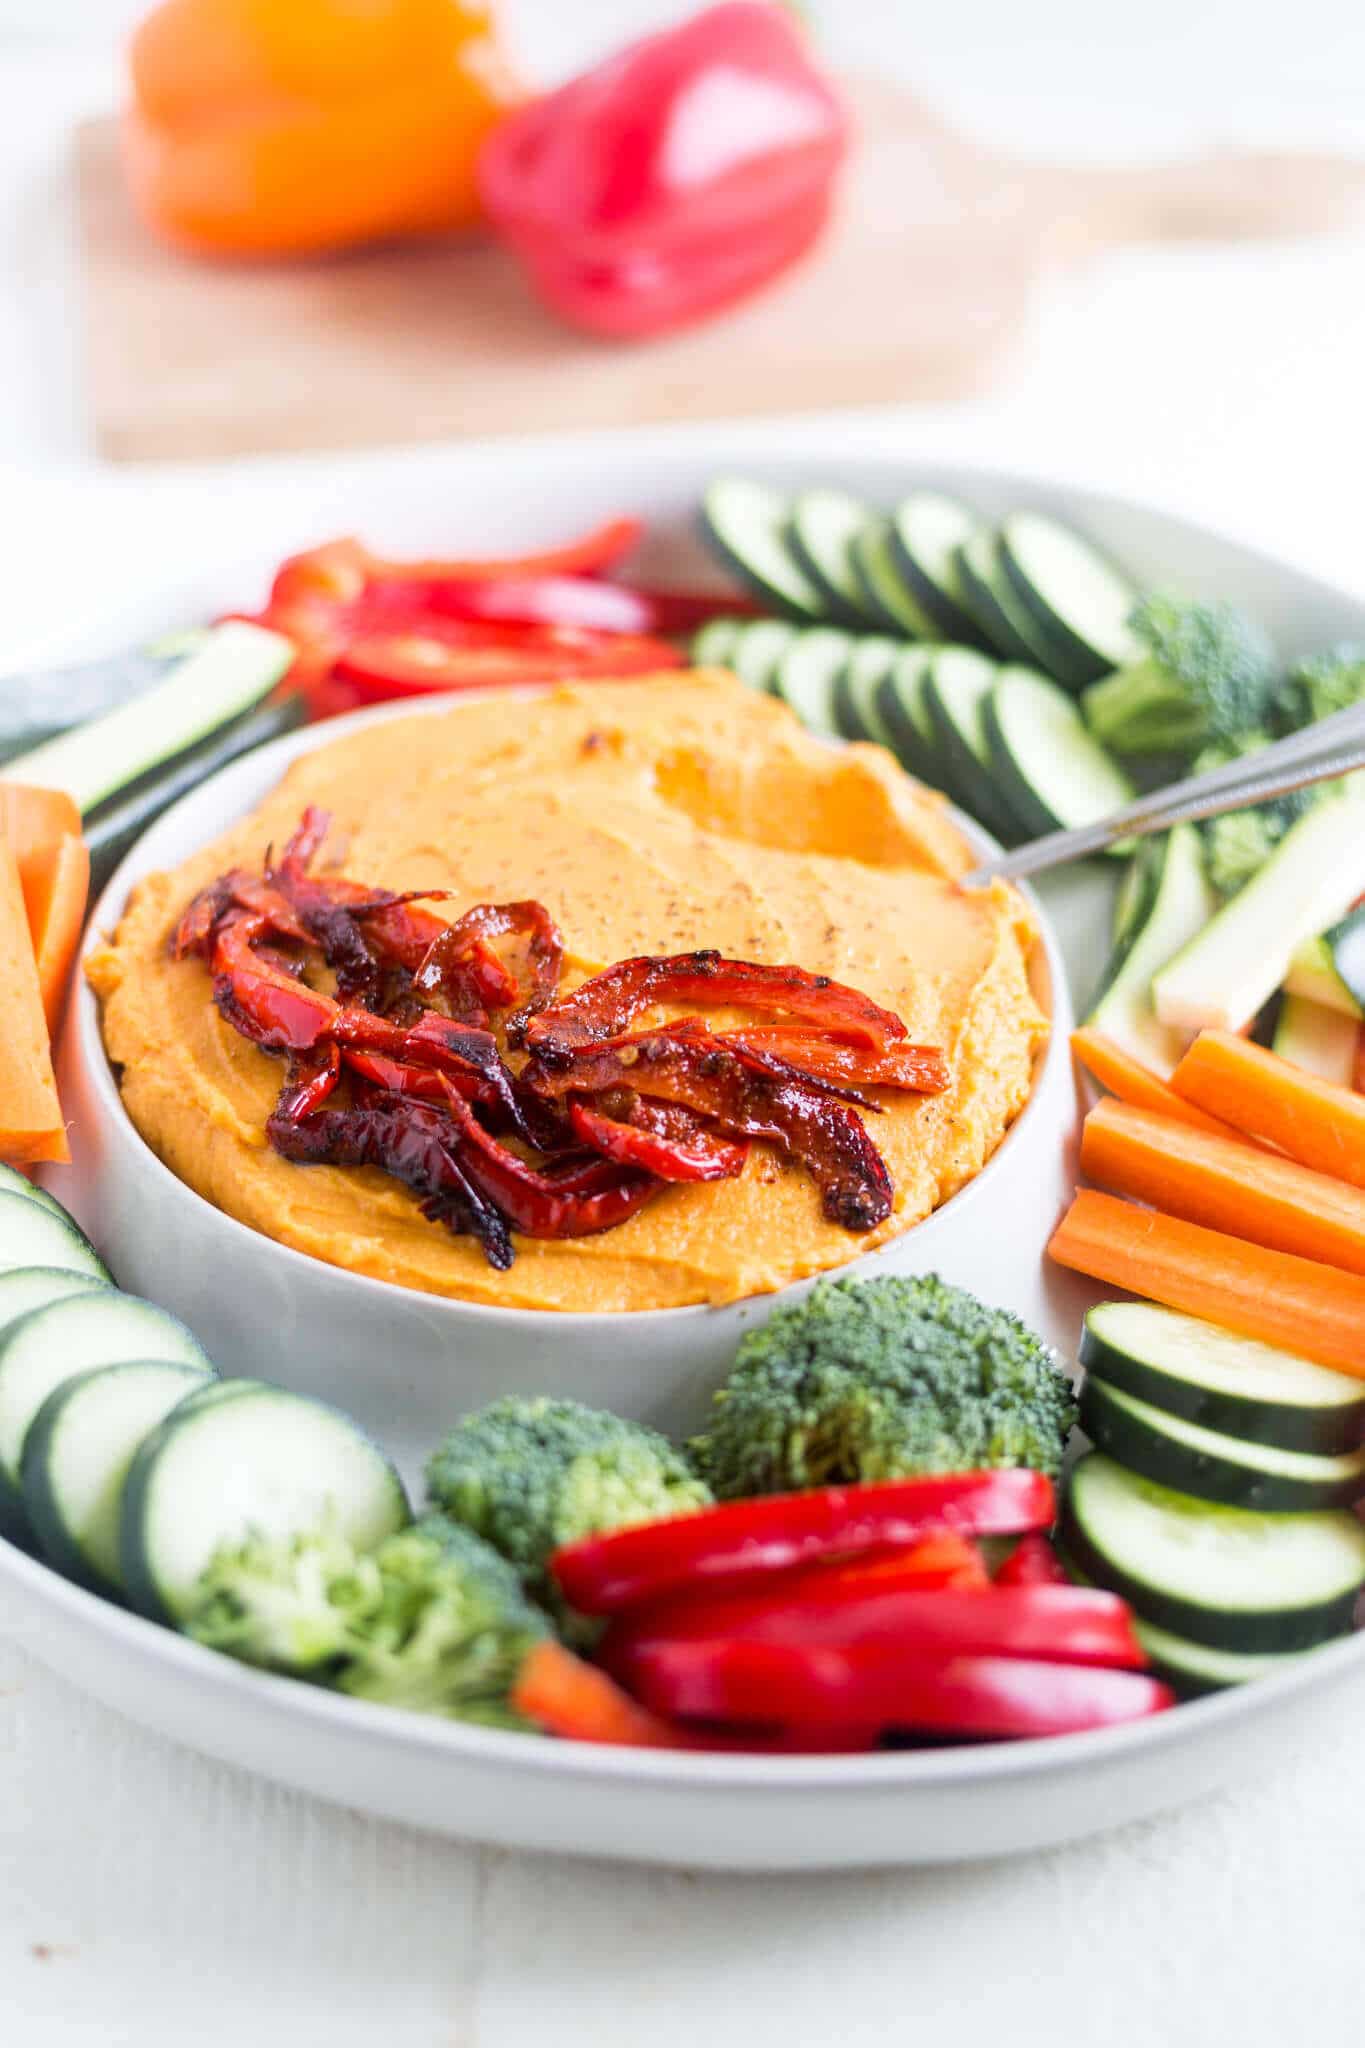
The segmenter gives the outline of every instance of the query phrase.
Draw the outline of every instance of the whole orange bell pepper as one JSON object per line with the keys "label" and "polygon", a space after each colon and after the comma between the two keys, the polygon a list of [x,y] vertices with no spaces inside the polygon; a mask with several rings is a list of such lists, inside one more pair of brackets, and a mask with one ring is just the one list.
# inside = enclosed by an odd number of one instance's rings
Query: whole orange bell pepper
{"label": "whole orange bell pepper", "polygon": [[473,169],[480,144],[502,112],[523,97],[499,48],[492,7],[472,0],[214,0],[164,0],[135,31],[130,50],[132,96],[123,123],[124,160],[134,201],[150,227],[180,246],[203,253],[250,257],[320,253],[374,240],[438,235],[467,228],[480,217]]}

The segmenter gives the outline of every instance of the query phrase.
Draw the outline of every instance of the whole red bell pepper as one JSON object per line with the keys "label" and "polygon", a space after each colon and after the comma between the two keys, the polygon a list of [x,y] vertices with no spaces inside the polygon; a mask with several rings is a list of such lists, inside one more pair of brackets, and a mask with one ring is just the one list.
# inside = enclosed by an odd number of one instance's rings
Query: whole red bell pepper
{"label": "whole red bell pepper", "polygon": [[525,265],[532,283],[548,305],[573,325],[610,337],[642,337],[695,322],[762,286],[800,258],[824,229],[849,138],[848,119],[835,89],[812,61],[805,36],[788,10],[773,0],[727,0],[673,29],[654,34],[502,121],[483,146],[477,173],[486,214]]}
{"label": "whole red bell pepper", "polygon": [[610,1614],[694,1590],[753,1584],[755,1575],[782,1571],[832,1555],[910,1545],[938,1528],[969,1535],[1012,1534],[1051,1527],[1055,1509],[1054,1488],[1046,1475],[1022,1467],[955,1474],[924,1476],[730,1502],[684,1517],[626,1527],[559,1549],[550,1566],[569,1605],[586,1614]]}

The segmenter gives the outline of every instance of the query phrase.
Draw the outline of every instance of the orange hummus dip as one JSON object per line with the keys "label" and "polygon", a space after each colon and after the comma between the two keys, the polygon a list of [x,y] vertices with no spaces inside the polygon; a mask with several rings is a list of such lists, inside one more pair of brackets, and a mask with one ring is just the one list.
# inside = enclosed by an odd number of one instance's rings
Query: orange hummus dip
{"label": "orange hummus dip", "polygon": [[[1029,981],[1034,934],[1023,899],[1006,887],[967,891],[956,882],[971,856],[940,805],[874,746],[832,749],[805,733],[786,707],[716,672],[518,695],[492,694],[354,732],[308,753],[248,819],[181,867],[140,884],[115,936],[88,964],[129,1116],[153,1150],[190,1187],[239,1221],[308,1255],[412,1289],[521,1309],[616,1312],[733,1301],[839,1265],[913,1226],[982,1169],[1025,1102],[1047,1025]],[[268,1148],[263,1127],[283,1082],[283,1063],[253,1047],[217,1015],[203,961],[168,958],[167,934],[194,893],[230,866],[259,867],[267,845],[282,846],[310,803],[330,811],[334,827],[319,862],[379,888],[448,888],[450,918],[476,902],[539,898],[566,936],[565,989],[626,956],[710,948],[762,963],[793,963],[852,985],[900,1014],[913,1041],[942,1047],[952,1070],[948,1092],[927,1098],[882,1089],[873,1135],[895,1182],[894,1213],[875,1231],[855,1237],[827,1219],[804,1167],[757,1143],[739,1179],[665,1188],[627,1222],[596,1237],[517,1241],[511,1270],[493,1270],[478,1243],[421,1218],[417,1196],[378,1170],[292,1165]]]}

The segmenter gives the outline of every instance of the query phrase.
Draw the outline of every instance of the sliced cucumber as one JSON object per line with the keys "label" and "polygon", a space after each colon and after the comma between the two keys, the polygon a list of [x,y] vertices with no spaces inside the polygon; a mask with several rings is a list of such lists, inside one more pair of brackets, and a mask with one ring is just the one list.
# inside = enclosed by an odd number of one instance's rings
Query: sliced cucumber
{"label": "sliced cucumber", "polygon": [[67,1270],[54,1267],[23,1267],[0,1274],[0,1335],[22,1315],[73,1295],[95,1292],[113,1292],[109,1282],[91,1273]]}
{"label": "sliced cucumber", "polygon": [[825,613],[825,596],[796,560],[786,538],[792,507],[782,494],[759,483],[739,478],[724,478],[713,483],[705,493],[701,511],[702,533],[726,564],[763,603],[802,622],[819,621]]}
{"label": "sliced cucumber", "polygon": [[857,630],[879,623],[878,614],[869,603],[851,554],[858,536],[876,518],[869,507],[848,493],[823,487],[798,494],[792,506],[786,538],[799,566],[823,597],[825,615]]}
{"label": "sliced cucumber", "polygon": [[210,1363],[191,1333],[177,1319],[147,1301],[109,1289],[73,1295],[25,1313],[0,1334],[0,1523],[24,1524],[20,1474],[24,1442],[36,1412],[51,1393],[79,1373],[96,1366],[147,1359],[208,1369]]}
{"label": "sliced cucumber", "polygon": [[1155,977],[1152,997],[1161,1022],[1191,1033],[1206,1027],[1240,1031],[1283,982],[1297,946],[1336,922],[1365,889],[1365,800],[1352,792],[1325,797],[1295,823],[1261,869]]}
{"label": "sliced cucumber", "polygon": [[176,1622],[192,1607],[198,1580],[216,1554],[255,1533],[280,1538],[330,1520],[339,1535],[366,1551],[409,1520],[408,1502],[393,1465],[348,1416],[324,1404],[259,1382],[238,1382],[230,1396],[214,1387],[192,1395],[156,1427],[137,1452],[124,1488],[120,1535],[120,1568],[132,1606],[153,1618]]}
{"label": "sliced cucumber", "polygon": [[1310,1651],[1248,1654],[1212,1648],[1141,1620],[1135,1623],[1135,1633],[1156,1670],[1187,1697],[1206,1694],[1280,1673],[1301,1661]]}
{"label": "sliced cucumber", "polygon": [[980,629],[965,596],[957,554],[979,528],[976,517],[966,505],[948,496],[926,491],[912,494],[898,506],[892,516],[888,536],[891,564],[917,607],[924,614],[934,637],[961,644],[976,643]]}
{"label": "sliced cucumber", "polygon": [[1064,664],[1065,679],[1076,689],[1140,657],[1143,650],[1128,626],[1139,596],[1136,587],[1086,540],[1068,527],[1037,513],[1023,512],[1006,517],[998,536],[998,561],[1015,597],[1047,644],[1055,648]]}
{"label": "sliced cucumber", "polygon": [[1116,953],[1125,947],[1145,921],[1154,902],[1165,843],[1164,836],[1143,839],[1128,861],[1114,898],[1111,920],[1111,941]]}
{"label": "sliced cucumber", "polygon": [[55,1267],[91,1275],[107,1283],[112,1278],[84,1235],[65,1213],[31,1196],[0,1191],[0,1273],[31,1266]]}
{"label": "sliced cucumber", "polygon": [[0,1193],[21,1196],[38,1204],[75,1227],[73,1220],[57,1199],[48,1191],[13,1167],[0,1163]]}
{"label": "sliced cucumber", "polygon": [[1138,856],[1155,860],[1153,891],[1145,914],[1118,948],[1099,997],[1086,1020],[1089,1026],[1112,1038],[1161,1077],[1169,1078],[1185,1049],[1186,1035],[1158,1021],[1152,998],[1152,983],[1156,974],[1207,925],[1218,909],[1218,898],[1207,878],[1197,827],[1182,823],[1166,835],[1155,854]]}
{"label": "sliced cucumber", "polygon": [[986,656],[964,647],[944,647],[934,656],[923,685],[923,701],[934,736],[936,756],[948,787],[960,805],[998,837],[1007,841],[1019,836],[1017,824],[1001,790],[986,737],[983,710],[999,671],[996,663]]}
{"label": "sliced cucumber", "polygon": [[797,635],[779,661],[773,689],[810,731],[827,736],[838,736],[833,697],[838,679],[855,646],[851,635],[837,628],[815,628]]}
{"label": "sliced cucumber", "polygon": [[1183,1493],[1228,1505],[1268,1512],[1300,1512],[1348,1506],[1365,1492],[1365,1450],[1328,1455],[1285,1449],[1226,1435],[1170,1414],[1090,1374],[1085,1381],[1080,1404],[1080,1424],[1095,1445],[1132,1471]]}
{"label": "sliced cucumber", "polygon": [[966,604],[985,643],[1006,661],[1039,668],[1055,676],[1060,665],[1056,652],[1015,594],[1000,564],[996,535],[983,527],[956,551],[955,564]]}
{"label": "sliced cucumber", "polygon": [[743,627],[737,635],[731,652],[730,663],[735,674],[750,687],[763,692],[773,692],[779,662],[798,636],[800,629],[781,621],[761,621]]}
{"label": "sliced cucumber", "polygon": [[860,582],[868,615],[890,633],[915,639],[933,639],[937,637],[931,621],[916,601],[897,569],[892,555],[889,521],[874,521],[856,538],[851,551],[851,562]]}
{"label": "sliced cucumber", "polygon": [[1365,1017],[1365,906],[1354,909],[1327,933],[1303,942],[1293,954],[1285,981],[1287,991],[1339,1011],[1357,1021]]}
{"label": "sliced cucumber", "polygon": [[7,763],[6,778],[65,790],[85,813],[243,714],[268,693],[295,659],[295,645],[283,636],[242,621],[229,621],[213,629],[202,645],[148,692],[89,724],[76,728]]}
{"label": "sliced cucumber", "polygon": [[694,665],[701,667],[729,667],[743,622],[734,618],[717,618],[709,621],[694,634],[689,651]]}
{"label": "sliced cucumber", "polygon": [[1200,1643],[1245,1654],[1302,1650],[1349,1630],[1354,1602],[1365,1579],[1365,1529],[1350,1512],[1332,1511],[1276,1515],[1217,1505],[1152,1482],[1095,1451],[1079,1460],[1070,1473],[1063,1518],[1065,1545],[1086,1576],[1123,1594],[1144,1620]]}
{"label": "sliced cucumber", "polygon": [[1073,700],[1057,685],[1034,669],[1008,665],[1000,670],[982,711],[990,753],[1004,798],[1026,834],[1038,835],[1095,822],[1130,802],[1136,792],[1124,769],[1092,738]]}
{"label": "sliced cucumber", "polygon": [[213,1377],[208,1367],[157,1362],[123,1362],[80,1373],[50,1394],[37,1412],[25,1438],[20,1470],[22,1497],[28,1520],[48,1561],[68,1577],[115,1598],[123,1592],[118,1547],[122,1493],[132,1459],[149,1432],[191,1392]]}
{"label": "sliced cucumber", "polygon": [[1224,1435],[1287,1450],[1329,1454],[1358,1450],[1365,1438],[1365,1382],[1166,1308],[1134,1301],[1116,1301],[1097,1305],[1086,1315],[1080,1362],[1108,1384],[1167,1413]]}
{"label": "sliced cucumber", "polygon": [[892,742],[876,703],[877,692],[904,651],[904,643],[885,635],[865,635],[858,636],[848,661],[837,679],[834,696],[834,712],[841,733],[849,739],[871,741],[891,749]]}
{"label": "sliced cucumber", "polygon": [[938,787],[943,771],[938,757],[936,737],[927,706],[926,687],[932,664],[941,650],[935,643],[905,649],[876,691],[875,706],[890,737],[891,746],[903,766],[929,784]]}
{"label": "sliced cucumber", "polygon": [[1286,994],[1282,1001],[1272,1041],[1272,1051],[1293,1064],[1341,1086],[1354,1086],[1361,1026],[1357,1019],[1297,994]]}

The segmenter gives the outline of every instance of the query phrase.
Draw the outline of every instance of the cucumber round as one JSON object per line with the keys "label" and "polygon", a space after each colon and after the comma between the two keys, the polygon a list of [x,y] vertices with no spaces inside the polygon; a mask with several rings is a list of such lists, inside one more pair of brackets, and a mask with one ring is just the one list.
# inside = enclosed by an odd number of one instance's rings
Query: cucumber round
{"label": "cucumber round", "polygon": [[114,1293],[109,1283],[92,1274],[52,1267],[28,1267],[0,1274],[0,1336],[21,1316],[73,1295],[95,1292]]}
{"label": "cucumber round", "polygon": [[840,732],[849,739],[870,741],[891,748],[892,742],[876,704],[876,695],[883,681],[892,671],[903,650],[904,643],[883,635],[864,634],[858,637],[848,660],[836,680],[833,709]]}
{"label": "cucumber round", "polygon": [[815,628],[796,635],[779,661],[774,681],[774,690],[808,729],[824,736],[838,736],[834,707],[835,685],[855,646],[851,636],[838,628]]}
{"label": "cucumber round", "polygon": [[1167,1413],[1090,1375],[1081,1393],[1080,1424],[1095,1445],[1135,1472],[1182,1492],[1224,1504],[1270,1512],[1300,1512],[1349,1505],[1365,1493],[1365,1450],[1329,1455],[1287,1450],[1231,1437]]}
{"label": "cucumber round", "polygon": [[1047,643],[1059,650],[1065,680],[1079,688],[1141,657],[1143,650],[1128,625],[1139,595],[1135,586],[1088,541],[1068,527],[1037,513],[1013,514],[1002,523],[998,539],[998,562],[1015,599]]}
{"label": "cucumber round", "polygon": [[717,618],[710,621],[696,632],[690,644],[690,658],[696,666],[729,667],[742,624],[741,620],[729,618]]}
{"label": "cucumber round", "polygon": [[965,602],[983,640],[1005,661],[1040,668],[1053,677],[1059,673],[1059,654],[1016,597],[1000,565],[996,535],[983,527],[955,551],[954,562]]}
{"label": "cucumber round", "polygon": [[940,649],[935,643],[906,648],[876,691],[875,704],[898,760],[910,772],[933,786],[941,786],[942,766],[938,756],[936,736],[926,703],[926,686],[933,662]]}
{"label": "cucumber round", "polygon": [[118,1533],[122,1492],[133,1456],[150,1431],[190,1393],[213,1376],[207,1367],[159,1362],[125,1362],[80,1373],[47,1396],[26,1434],[21,1461],[22,1496],[29,1523],[47,1560],[68,1577],[112,1598],[122,1596]]}
{"label": "cucumber round", "polygon": [[856,537],[851,550],[851,562],[860,582],[868,615],[881,627],[894,635],[916,639],[933,639],[937,636],[931,620],[918,604],[897,570],[891,552],[889,521],[873,521]]}
{"label": "cucumber round", "polygon": [[27,1525],[21,1486],[21,1459],[28,1430],[48,1395],[89,1367],[149,1358],[207,1369],[210,1363],[191,1333],[175,1317],[147,1302],[111,1289],[101,1289],[58,1300],[21,1316],[0,1335],[0,1527]]}
{"label": "cucumber round", "polygon": [[966,505],[944,494],[922,491],[905,498],[893,513],[888,530],[890,561],[917,606],[923,612],[935,637],[961,644],[977,643],[980,629],[965,596],[957,554],[979,528],[976,517]]}
{"label": "cucumber round", "polygon": [[1133,801],[1135,788],[1126,773],[1089,732],[1073,700],[1062,689],[1034,669],[1010,665],[1002,668],[983,707],[985,730],[1001,791],[1010,809],[1027,833],[1039,835],[1089,824],[1106,817]]}
{"label": "cucumber round", "polygon": [[37,1266],[82,1272],[108,1283],[112,1277],[83,1234],[66,1213],[24,1194],[0,1193],[0,1273]]}
{"label": "cucumber round", "polygon": [[1187,1697],[1202,1695],[1279,1673],[1312,1653],[1304,1651],[1249,1654],[1211,1648],[1140,1620],[1135,1623],[1135,1632],[1157,1672]]}
{"label": "cucumber round", "polygon": [[1208,1502],[1146,1479],[1097,1451],[1080,1459],[1070,1473],[1063,1509],[1063,1546],[1087,1577],[1124,1595],[1142,1619],[1207,1646],[1248,1654],[1302,1650],[1350,1630],[1354,1602],[1365,1579],[1365,1527],[1343,1510],[1272,1515]]}
{"label": "cucumber round", "polygon": [[824,616],[857,630],[878,623],[878,615],[868,601],[851,555],[855,541],[875,517],[870,508],[849,493],[822,487],[798,494],[792,506],[786,536],[791,552],[808,579],[822,595]]}
{"label": "cucumber round", "polygon": [[340,1536],[366,1551],[411,1519],[406,1496],[392,1463],[349,1417],[329,1405],[258,1382],[239,1381],[193,1394],[155,1428],[135,1455],[124,1489],[120,1528],[120,1568],[131,1605],[150,1618],[176,1623],[192,1608],[199,1579],[215,1555],[255,1534],[282,1538],[317,1526],[329,1518]]}
{"label": "cucumber round", "polygon": [[1080,1362],[1107,1385],[1206,1430],[1251,1443],[1326,1456],[1358,1450],[1365,1437],[1365,1382],[1164,1307],[1135,1301],[1101,1303],[1086,1315]]}
{"label": "cucumber round", "polygon": [[796,638],[800,629],[781,621],[760,621],[740,628],[731,651],[730,664],[735,674],[750,687],[763,692],[773,692],[780,660]]}
{"label": "cucumber round", "polygon": [[1004,841],[1019,837],[1017,823],[1007,805],[992,763],[984,726],[983,707],[999,672],[995,661],[969,648],[944,646],[935,656],[923,684],[923,701],[935,739],[935,752],[946,786],[962,808]]}
{"label": "cucumber round", "polygon": [[77,1228],[67,1212],[56,1198],[47,1190],[13,1167],[0,1163],[0,1194],[10,1194],[20,1196],[38,1204]]}
{"label": "cucumber round", "polygon": [[725,563],[758,599],[781,613],[804,622],[817,622],[825,616],[825,596],[796,560],[786,538],[791,508],[784,495],[754,481],[727,477],[714,482],[705,493],[701,511],[702,534]]}

